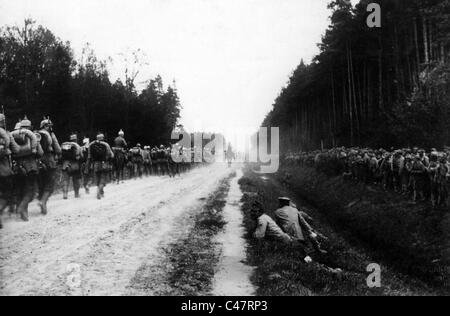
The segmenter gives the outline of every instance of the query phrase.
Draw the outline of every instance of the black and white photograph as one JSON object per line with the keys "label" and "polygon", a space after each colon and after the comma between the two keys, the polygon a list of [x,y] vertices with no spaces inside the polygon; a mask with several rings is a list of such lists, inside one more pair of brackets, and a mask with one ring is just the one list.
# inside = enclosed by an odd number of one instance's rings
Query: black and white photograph
{"label": "black and white photograph", "polygon": [[229,314],[242,312],[277,313],[279,306],[299,306],[299,296],[450,296],[450,0],[0,0],[0,296],[134,296],[158,298],[153,305],[176,313]]}

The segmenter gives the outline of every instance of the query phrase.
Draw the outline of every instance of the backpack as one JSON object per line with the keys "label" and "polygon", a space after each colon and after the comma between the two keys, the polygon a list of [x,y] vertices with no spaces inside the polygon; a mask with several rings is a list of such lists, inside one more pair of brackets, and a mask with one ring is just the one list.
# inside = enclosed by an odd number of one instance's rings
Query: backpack
{"label": "backpack", "polygon": [[63,160],[75,161],[77,157],[77,149],[75,145],[71,143],[65,143],[61,145],[62,155]]}
{"label": "backpack", "polygon": [[51,136],[48,132],[44,131],[39,131],[39,133],[41,136],[40,144],[45,154],[52,151],[52,140]]}
{"label": "backpack", "polygon": [[141,153],[139,148],[134,148],[130,150],[131,154],[135,157],[137,157],[141,156]]}
{"label": "backpack", "polygon": [[100,142],[95,142],[91,144],[90,147],[91,156],[94,161],[106,161],[107,155],[107,149],[106,145]]}
{"label": "backpack", "polygon": [[0,159],[2,159],[3,158],[9,154],[8,151],[9,144],[8,140],[9,136],[7,132],[4,129],[0,128]]}
{"label": "backpack", "polygon": [[5,144],[3,143],[1,139],[0,140],[0,159],[1,159],[7,156],[8,155],[8,151]]}

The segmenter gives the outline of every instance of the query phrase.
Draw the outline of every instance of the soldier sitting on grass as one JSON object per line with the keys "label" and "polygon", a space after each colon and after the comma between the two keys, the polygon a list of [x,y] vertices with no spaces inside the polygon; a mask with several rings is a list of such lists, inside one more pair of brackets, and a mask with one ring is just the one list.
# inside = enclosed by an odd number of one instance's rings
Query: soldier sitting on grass
{"label": "soldier sitting on grass", "polygon": [[[290,200],[286,198],[280,198],[280,209],[276,211],[277,221],[280,223],[280,227],[269,215],[265,214],[262,204],[256,201],[252,204],[251,213],[252,219],[257,222],[257,227],[253,236],[258,239],[264,239],[278,241],[287,244],[298,244],[304,247],[306,246],[308,241],[311,243],[316,251],[322,254],[326,254],[327,252],[321,249],[318,241],[317,240],[318,234],[313,231],[313,230],[304,218],[304,213],[298,211],[295,207],[291,206]],[[303,234],[302,225],[307,233],[306,238]]]}
{"label": "soldier sitting on grass", "polygon": [[252,206],[251,211],[251,218],[257,222],[257,226],[256,230],[253,235],[255,239],[265,239],[282,242],[282,243],[289,244],[293,242],[293,238],[292,238],[287,234],[283,232],[281,228],[277,225],[273,219],[265,213],[261,203],[255,201]]}
{"label": "soldier sitting on grass", "polygon": [[323,254],[328,254],[324,249],[323,251],[317,237],[327,238],[315,232],[313,228],[309,224],[306,220],[312,221],[312,218],[304,212],[298,210],[294,204],[292,204],[290,199],[285,197],[279,197],[279,209],[275,211],[276,221],[284,232],[288,234],[292,238],[304,246],[309,242],[318,253]]}

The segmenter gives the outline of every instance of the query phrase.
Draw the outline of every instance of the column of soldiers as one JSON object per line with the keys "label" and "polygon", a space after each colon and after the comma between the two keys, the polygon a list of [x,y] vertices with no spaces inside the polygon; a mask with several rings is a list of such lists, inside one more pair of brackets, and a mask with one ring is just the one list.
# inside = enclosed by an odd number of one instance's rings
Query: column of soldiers
{"label": "column of soldiers", "polygon": [[392,149],[388,151],[383,149],[375,150],[364,148],[342,148],[328,150],[297,153],[287,153],[286,158],[286,163],[303,165],[315,168],[330,175],[342,175],[347,179],[360,183],[380,185],[385,190],[391,190],[407,196],[411,196],[414,202],[431,201],[433,206],[450,206],[450,147],[440,151],[434,148],[429,152],[418,148],[408,148],[397,150]]}
{"label": "column of soldiers", "polygon": [[43,215],[47,215],[47,203],[54,190],[56,181],[56,171],[58,158],[61,154],[61,148],[55,134],[53,132],[53,124],[49,118],[44,118],[40,124],[40,129],[33,131],[32,124],[26,117],[16,124],[14,131],[10,133],[6,131],[6,119],[4,115],[0,113],[0,213],[9,208],[10,213],[18,213],[23,221],[28,221],[28,206],[37,194],[39,206]]}
{"label": "column of soldiers", "polygon": [[[88,138],[84,138],[80,147],[78,135],[73,133],[66,142],[60,144],[53,130],[53,123],[48,116],[41,121],[38,130],[34,130],[32,122],[25,117],[16,124],[14,131],[10,132],[6,131],[6,118],[4,114],[0,114],[0,216],[7,208],[11,214],[17,213],[23,221],[28,221],[28,205],[37,197],[41,213],[45,216],[48,212],[47,203],[54,191],[57,182],[58,166],[61,165],[61,174],[63,199],[69,199],[69,186],[72,184],[75,198],[79,198],[82,186],[86,194],[90,194],[90,185],[92,181],[97,187],[97,199],[104,199],[106,183],[114,181],[119,183],[125,179],[125,169],[129,169],[129,178],[135,178],[152,175],[167,175],[174,177],[182,172],[188,171],[193,166],[192,159],[195,154],[194,150],[181,147],[177,145],[153,147],[147,146],[143,148],[138,144],[129,150],[122,129],[119,133],[112,148],[105,140],[105,135],[99,132],[92,143]],[[176,164],[170,156],[173,150],[179,153],[182,157],[182,161]]]}

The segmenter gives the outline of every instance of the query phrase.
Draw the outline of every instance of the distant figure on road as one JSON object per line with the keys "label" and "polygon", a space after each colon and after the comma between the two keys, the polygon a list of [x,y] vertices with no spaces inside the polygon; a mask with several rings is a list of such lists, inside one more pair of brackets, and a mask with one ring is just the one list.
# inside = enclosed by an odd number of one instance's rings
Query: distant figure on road
{"label": "distant figure on road", "polygon": [[225,153],[226,158],[228,165],[228,167],[232,167],[231,166],[233,159],[235,159],[235,155],[232,149],[231,144],[230,142],[228,145],[228,147]]}

